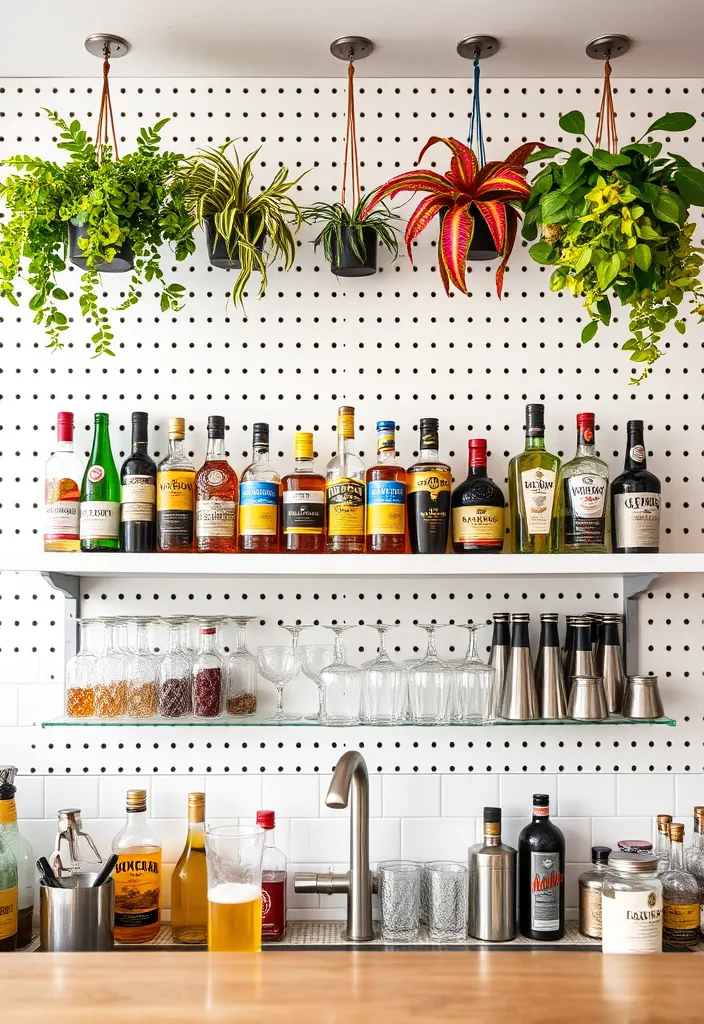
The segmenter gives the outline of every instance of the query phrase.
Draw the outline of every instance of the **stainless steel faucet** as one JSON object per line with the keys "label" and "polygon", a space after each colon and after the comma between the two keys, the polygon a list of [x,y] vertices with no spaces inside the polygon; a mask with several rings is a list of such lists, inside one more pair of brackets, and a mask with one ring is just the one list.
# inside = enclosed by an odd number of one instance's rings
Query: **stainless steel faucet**
{"label": "stainless steel faucet", "polygon": [[326,894],[346,893],[347,897],[347,922],[345,938],[353,942],[363,942],[372,940],[374,936],[372,924],[372,902],[373,880],[369,867],[369,788],[367,767],[364,758],[356,751],[349,751],[342,755],[335,768],[326,798],[326,806],[334,808],[348,807],[351,792],[350,841],[350,869],[346,874],[322,873],[296,873],[294,881],[295,892]]}

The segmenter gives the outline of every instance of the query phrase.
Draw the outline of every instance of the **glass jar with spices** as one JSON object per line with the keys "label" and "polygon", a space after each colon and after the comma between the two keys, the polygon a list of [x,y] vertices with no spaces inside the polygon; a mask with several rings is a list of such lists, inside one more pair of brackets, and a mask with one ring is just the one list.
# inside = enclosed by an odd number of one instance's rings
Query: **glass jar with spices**
{"label": "glass jar with spices", "polygon": [[112,618],[102,619],[104,632],[104,646],[98,661],[98,675],[95,690],[95,713],[97,718],[115,718],[126,714],[127,705],[126,665],[127,659],[116,643],[116,620]]}
{"label": "glass jar with spices", "polygon": [[255,658],[247,648],[246,639],[246,626],[255,616],[232,616],[237,628],[237,640],[236,647],[227,660],[227,676],[226,711],[228,715],[242,717],[254,715],[257,708],[257,667]]}
{"label": "glass jar with spices", "polygon": [[155,621],[147,617],[140,617],[133,620],[136,626],[136,641],[134,653],[128,661],[126,668],[127,694],[127,715],[132,718],[147,718],[157,715],[157,687],[158,659],[153,653],[149,645],[148,626]]}
{"label": "glass jar with spices", "polygon": [[579,929],[581,933],[591,938],[598,939],[602,938],[602,887],[611,849],[604,846],[593,846],[591,850],[592,868],[580,875],[579,880]]}
{"label": "glass jar with spices", "polygon": [[657,856],[643,854],[617,852],[610,855],[602,886],[602,952],[607,953],[624,953],[643,954],[660,952],[662,947],[663,905],[663,885],[656,873],[658,864]]}
{"label": "glass jar with spices", "polygon": [[157,694],[158,714],[165,718],[179,718],[191,714],[191,678],[192,660],[190,654],[183,646],[183,625],[189,621],[187,617],[171,617],[169,621],[169,649],[159,665],[157,680],[158,696]]}
{"label": "glass jar with spices", "polygon": [[94,637],[96,620],[78,619],[79,641],[79,651],[67,663],[65,679],[65,716],[83,718],[95,716],[95,687],[98,671],[98,660],[94,648]]}
{"label": "glass jar with spices", "polygon": [[223,684],[222,660],[217,648],[216,635],[216,625],[212,623],[203,623],[200,628],[200,648],[192,668],[192,703],[193,713],[196,717],[207,718],[220,717],[222,710]]}

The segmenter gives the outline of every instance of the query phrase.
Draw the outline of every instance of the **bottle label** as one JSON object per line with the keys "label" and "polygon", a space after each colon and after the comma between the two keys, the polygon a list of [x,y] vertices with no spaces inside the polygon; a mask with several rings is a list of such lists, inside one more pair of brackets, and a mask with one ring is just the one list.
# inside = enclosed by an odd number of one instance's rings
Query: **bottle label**
{"label": "bottle label", "polygon": [[700,903],[690,904],[673,904],[666,901],[663,904],[663,937],[664,941],[676,944],[690,941],[697,940],[700,922]]}
{"label": "bottle label", "polygon": [[635,493],[614,495],[614,508],[616,532],[616,548],[658,548],[660,527],[660,495],[652,492]]}
{"label": "bottle label", "polygon": [[236,502],[217,499],[204,500],[197,498],[196,509],[196,534],[198,538],[223,537],[233,539],[235,535],[236,523]]}
{"label": "bottle label", "polygon": [[154,478],[148,475],[127,475],[122,483],[121,496],[121,516],[122,522],[154,522],[155,516],[156,488]]}
{"label": "bottle label", "polygon": [[130,929],[140,928],[159,922],[160,916],[159,908],[160,894],[161,852],[145,854],[119,854],[114,874],[115,888],[115,927]]}
{"label": "bottle label", "polygon": [[365,493],[364,484],[359,480],[341,477],[326,485],[326,499],[328,511],[328,536],[364,536],[365,530]]}
{"label": "bottle label", "polygon": [[97,464],[90,467],[87,474],[88,480],[92,483],[97,483],[103,480],[105,476],[105,469],[100,465]]}
{"label": "bottle label", "polygon": [[424,492],[428,494],[433,502],[437,501],[440,494],[444,492],[451,492],[452,477],[449,471],[435,467],[424,468],[412,471],[408,476],[408,493]]}
{"label": "bottle label", "polygon": [[296,491],[283,491],[283,535],[322,535],[324,527],[325,507],[325,493],[321,490],[315,491],[300,490]]}
{"label": "bottle label", "polygon": [[552,470],[536,467],[521,472],[521,479],[526,525],[528,533],[534,535],[545,535],[550,534],[556,473]]}
{"label": "bottle label", "polygon": [[194,504],[194,484],[195,472],[188,470],[159,470],[157,478],[157,511],[185,511],[192,512]]}
{"label": "bottle label", "polygon": [[286,924],[286,879],[269,881],[264,878],[262,882],[262,938],[280,939],[284,936]]}
{"label": "bottle label", "polygon": [[590,544],[600,544],[604,543],[605,517],[605,506],[607,490],[607,481],[604,477],[584,474],[566,479],[565,510],[565,543],[569,545]]}
{"label": "bottle label", "polygon": [[120,503],[108,501],[85,501],[80,503],[80,539],[116,539],[119,535],[120,513]]}
{"label": "bottle label", "polygon": [[17,885],[6,889],[0,889],[0,940],[4,940],[16,935],[18,928],[18,890]]}
{"label": "bottle label", "polygon": [[631,460],[640,463],[645,462],[646,453],[643,445],[638,444],[631,447],[629,453]]}
{"label": "bottle label", "polygon": [[62,499],[61,494],[67,492],[75,493],[79,489],[74,481],[69,479],[47,481],[44,528],[44,540],[77,540],[79,536],[79,499]]}
{"label": "bottle label", "polygon": [[14,798],[12,799],[4,800],[0,800],[0,825],[8,824],[17,822],[16,804]]}
{"label": "bottle label", "polygon": [[240,483],[239,487],[240,505],[239,529],[240,535],[251,536],[276,536],[278,523],[278,507],[279,489],[277,483],[269,482],[248,481]]}
{"label": "bottle label", "polygon": [[561,891],[564,884],[564,875],[560,870],[559,852],[539,852],[531,851],[531,895],[530,899],[531,915],[531,930],[550,932],[560,929],[560,901]]}
{"label": "bottle label", "polygon": [[579,909],[579,929],[581,933],[593,938],[602,938],[602,893],[600,888],[580,884],[579,893],[580,904]]}
{"label": "bottle label", "polygon": [[476,506],[459,506],[452,509],[452,530],[454,542],[494,548],[502,548],[504,536],[504,507],[482,506]]}
{"label": "bottle label", "polygon": [[405,484],[397,481],[376,480],[368,482],[366,486],[367,509],[366,514],[366,535],[405,535],[405,508],[406,492]]}
{"label": "bottle label", "polygon": [[602,952],[607,953],[660,953],[662,946],[662,897],[661,892],[643,890],[636,892],[629,892],[616,889],[606,894],[602,891]]}

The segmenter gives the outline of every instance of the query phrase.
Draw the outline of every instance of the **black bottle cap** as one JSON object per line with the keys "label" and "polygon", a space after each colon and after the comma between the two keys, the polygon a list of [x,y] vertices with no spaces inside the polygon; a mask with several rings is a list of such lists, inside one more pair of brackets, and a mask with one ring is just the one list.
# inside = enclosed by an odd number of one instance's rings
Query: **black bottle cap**
{"label": "black bottle cap", "polygon": [[642,431],[644,428],[644,420],[627,420],[627,432],[632,433],[630,432]]}
{"label": "black bottle cap", "polygon": [[535,403],[526,405],[526,423],[525,430],[527,436],[543,436],[545,428],[544,425],[544,404],[540,403]]}
{"label": "black bottle cap", "polygon": [[148,415],[146,412],[136,411],[131,414],[132,430],[132,434],[133,442],[147,442],[148,438]]}
{"label": "black bottle cap", "polygon": [[254,447],[268,448],[269,444],[269,424],[264,422],[257,422],[253,424],[253,443]]}
{"label": "black bottle cap", "polygon": [[225,432],[225,420],[223,416],[213,415],[208,417],[207,426],[208,438],[223,439]]}
{"label": "black bottle cap", "polygon": [[603,846],[591,846],[591,858],[593,864],[607,864],[609,855],[612,852],[610,848]]}
{"label": "black bottle cap", "polygon": [[501,807],[490,807],[484,806],[483,819],[484,823],[501,823]]}
{"label": "black bottle cap", "polygon": [[419,423],[420,441],[420,449],[433,450],[438,450],[439,446],[438,436],[439,428],[439,422],[437,418],[422,418]]}
{"label": "black bottle cap", "polygon": [[533,794],[533,807],[549,807],[549,794]]}

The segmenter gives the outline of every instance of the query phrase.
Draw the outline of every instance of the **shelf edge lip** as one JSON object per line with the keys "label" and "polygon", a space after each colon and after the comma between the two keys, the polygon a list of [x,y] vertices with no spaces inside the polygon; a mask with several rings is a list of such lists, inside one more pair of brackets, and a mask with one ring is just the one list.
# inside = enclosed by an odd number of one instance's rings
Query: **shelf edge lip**
{"label": "shelf edge lip", "polygon": [[601,727],[662,726],[675,727],[677,723],[675,719],[665,716],[655,719],[624,719],[619,717],[615,719],[590,721],[569,719],[555,720],[502,721],[490,723],[455,723],[422,725],[410,722],[397,724],[392,726],[372,723],[341,727],[324,726],[304,719],[283,724],[261,720],[244,722],[225,718],[195,720],[191,719],[155,720],[132,719],[128,720],[113,720],[67,719],[65,715],[41,722],[41,729],[58,727],[111,728],[191,728],[203,726],[210,728],[216,727],[265,728],[311,728],[316,729],[327,728],[337,732],[349,730],[380,729],[386,730],[399,729],[456,729],[542,727]]}

